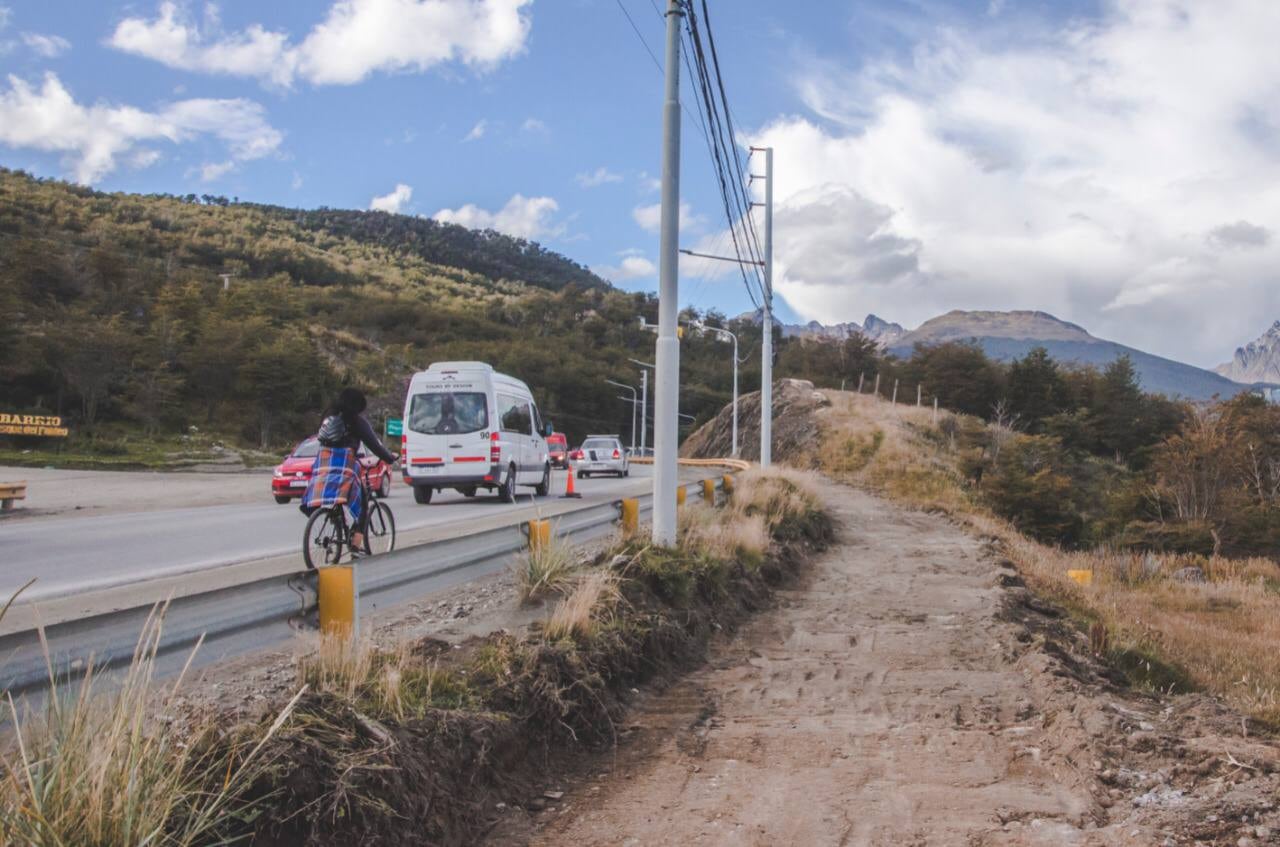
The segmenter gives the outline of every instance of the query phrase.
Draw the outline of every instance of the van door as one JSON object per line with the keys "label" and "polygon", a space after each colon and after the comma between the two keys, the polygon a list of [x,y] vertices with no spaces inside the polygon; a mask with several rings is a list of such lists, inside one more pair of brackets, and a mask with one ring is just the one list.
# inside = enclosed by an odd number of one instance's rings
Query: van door
{"label": "van door", "polygon": [[528,401],[513,394],[498,392],[496,396],[499,412],[499,422],[504,450],[504,459],[507,464],[515,464],[517,471],[516,480],[519,485],[528,481],[525,469],[527,463],[528,443],[531,421]]}
{"label": "van door", "polygon": [[427,385],[411,396],[405,426],[409,445],[412,451],[410,461],[414,471],[413,477],[428,482],[431,476],[483,476],[487,471],[489,460],[487,434],[489,422],[487,395],[481,386],[467,385]]}

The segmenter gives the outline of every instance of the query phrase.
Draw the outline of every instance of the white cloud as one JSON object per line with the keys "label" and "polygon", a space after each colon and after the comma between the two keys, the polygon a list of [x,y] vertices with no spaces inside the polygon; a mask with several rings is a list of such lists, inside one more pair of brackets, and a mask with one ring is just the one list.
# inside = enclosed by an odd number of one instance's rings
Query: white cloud
{"label": "white cloud", "polygon": [[157,141],[183,143],[205,135],[222,141],[235,161],[258,159],[276,151],[284,136],[267,122],[261,105],[242,99],[195,99],[172,102],[151,113],[134,107],[96,103],[88,107],[77,102],[55,74],[47,73],[38,89],[14,75],[8,76],[9,90],[0,89],[0,143],[15,147],[63,153],[75,180],[91,184],[115,169],[121,156],[133,156],[129,161],[151,163],[145,153],[139,154],[139,145]]}
{"label": "white cloud", "polygon": [[540,135],[544,135],[548,133],[549,129],[543,120],[531,117],[525,120],[521,125],[521,131],[527,134]]}
{"label": "white cloud", "polygon": [[1029,30],[938,31],[911,47],[908,60],[874,62],[848,72],[802,72],[795,82],[807,105],[824,120],[785,117],[751,135],[750,143],[776,148],[775,280],[777,290],[802,317],[828,321],[858,319],[869,310],[910,325],[952,308],[1041,308],[1128,344],[1208,365],[1226,358],[1235,345],[1256,335],[1258,316],[1280,317],[1280,290],[1273,284],[1280,246],[1269,234],[1280,229],[1280,84],[1280,6],[1248,0],[1109,0],[1096,20]]}
{"label": "white cloud", "polygon": [[392,213],[399,213],[404,209],[411,199],[413,191],[412,187],[406,184],[398,183],[392,191],[385,195],[374,197],[370,203],[370,209]]}
{"label": "white cloud", "polygon": [[296,191],[302,188],[304,183],[304,179],[300,173],[294,170],[290,185],[291,189]]}
{"label": "white cloud", "polygon": [[[660,228],[661,203],[640,206],[633,209],[633,218],[640,227],[650,232],[657,233]],[[694,214],[689,204],[681,201],[679,211],[679,227],[682,232],[698,229],[705,224],[705,218]]]}
{"label": "white cloud", "polygon": [[256,23],[239,32],[224,32],[212,5],[202,25],[189,18],[173,1],[160,3],[156,18],[129,17],[120,22],[107,43],[114,48],[185,70],[257,78],[271,84],[288,86],[297,78],[317,85],[358,83],[375,72],[423,71],[453,61],[483,72],[523,52],[531,24],[526,8],[533,0],[337,0],[320,21],[297,43],[284,31],[270,31]]}
{"label": "white cloud", "polygon": [[657,266],[637,250],[630,250],[620,253],[621,260],[618,265],[606,265],[594,266],[590,269],[599,276],[613,282],[620,282],[629,280],[655,277],[657,273]]}
{"label": "white cloud", "polygon": [[487,128],[487,121],[481,118],[461,140],[464,143],[481,139],[486,134]]}
{"label": "white cloud", "polygon": [[7,28],[12,16],[12,9],[6,6],[0,6],[0,30]]}
{"label": "white cloud", "polygon": [[236,168],[236,163],[230,160],[219,162],[206,162],[199,166],[194,172],[198,174],[201,181],[206,182],[213,182],[219,179]]}
{"label": "white cloud", "polygon": [[605,184],[620,182],[624,179],[622,176],[609,170],[605,167],[598,167],[595,171],[589,172],[583,172],[576,175],[575,180],[579,185],[585,188],[591,188],[598,187]]}
{"label": "white cloud", "polygon": [[472,204],[467,204],[457,209],[442,209],[433,216],[438,221],[457,224],[474,229],[492,229],[515,237],[534,239],[562,235],[565,226],[553,223],[552,217],[559,209],[558,203],[551,197],[527,197],[516,193],[498,212],[491,212]]}
{"label": "white cloud", "polygon": [[35,52],[45,58],[55,58],[64,52],[70,49],[71,45],[67,39],[57,35],[47,35],[28,32],[24,32],[21,37],[24,43]]}

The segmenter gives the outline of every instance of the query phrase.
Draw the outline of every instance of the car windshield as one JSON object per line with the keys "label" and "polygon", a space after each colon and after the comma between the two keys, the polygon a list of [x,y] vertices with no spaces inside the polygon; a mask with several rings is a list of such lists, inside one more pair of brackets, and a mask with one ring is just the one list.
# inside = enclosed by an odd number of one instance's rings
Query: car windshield
{"label": "car windshield", "polygon": [[562,448],[566,445],[566,440],[563,436],[555,435],[547,437],[548,446]]}
{"label": "car windshield", "polygon": [[319,452],[319,441],[313,438],[305,440],[297,446],[291,455],[292,458],[313,458],[317,456]]}
{"label": "car windshield", "polygon": [[582,449],[587,450],[611,450],[617,447],[617,443],[610,439],[588,439],[583,444]]}
{"label": "car windshield", "polygon": [[414,432],[430,435],[446,435],[476,432],[488,428],[488,415],[485,394],[481,392],[433,392],[415,395],[412,400],[407,426]]}

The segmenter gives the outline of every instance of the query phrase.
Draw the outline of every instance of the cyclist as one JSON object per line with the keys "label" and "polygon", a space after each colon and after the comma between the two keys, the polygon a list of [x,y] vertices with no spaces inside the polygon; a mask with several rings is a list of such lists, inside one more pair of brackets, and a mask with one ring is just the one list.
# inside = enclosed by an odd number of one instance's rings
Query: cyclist
{"label": "cyclist", "polygon": [[357,389],[349,387],[343,389],[327,411],[318,433],[320,450],[314,463],[311,479],[302,499],[302,509],[307,515],[319,508],[328,508],[344,502],[351,514],[352,526],[351,543],[354,551],[362,552],[364,546],[363,499],[358,488],[357,451],[361,444],[387,464],[393,464],[400,458],[384,446],[363,414],[367,406],[366,396]]}

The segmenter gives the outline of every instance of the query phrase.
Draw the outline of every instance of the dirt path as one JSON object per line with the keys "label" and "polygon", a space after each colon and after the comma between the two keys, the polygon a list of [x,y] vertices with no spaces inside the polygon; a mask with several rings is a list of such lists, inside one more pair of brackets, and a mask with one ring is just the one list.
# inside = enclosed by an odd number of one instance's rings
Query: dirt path
{"label": "dirt path", "polygon": [[[530,821],[532,832],[505,832],[494,842],[548,845],[873,845],[1270,843],[1275,814],[1275,748],[1240,736],[1241,726],[1197,698],[1175,709],[1119,690],[1063,647],[1045,647],[1074,637],[1035,603],[981,543],[940,517],[907,512],[867,494],[831,485],[832,504],[842,526],[840,543],[816,562],[804,584],[782,593],[780,603],[719,650],[708,666],[638,710],[615,757]],[[1211,736],[1199,751],[1186,737],[1192,725]],[[1224,749],[1245,766],[1223,778]],[[1221,724],[1235,739],[1212,735]]]}

